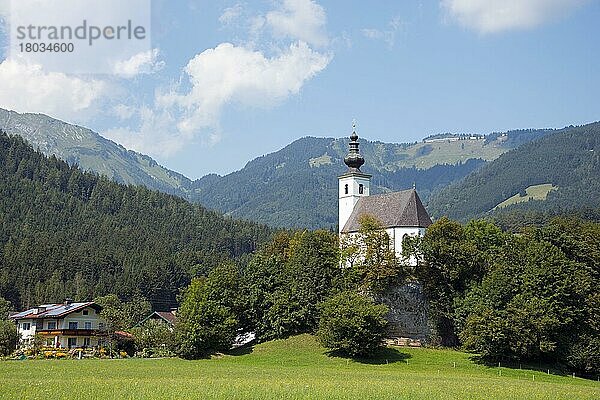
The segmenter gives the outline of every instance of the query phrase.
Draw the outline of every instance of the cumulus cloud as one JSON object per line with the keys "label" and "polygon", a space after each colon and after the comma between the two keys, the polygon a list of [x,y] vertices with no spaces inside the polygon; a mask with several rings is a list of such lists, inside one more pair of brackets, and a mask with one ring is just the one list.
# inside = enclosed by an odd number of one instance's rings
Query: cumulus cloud
{"label": "cumulus cloud", "polygon": [[325,31],[326,19],[326,13],[322,6],[311,0],[284,0],[276,9],[267,13],[265,17],[265,22],[273,31],[275,35],[300,40],[312,45],[319,46],[327,45],[329,40]]}
{"label": "cumulus cloud", "polygon": [[98,111],[101,101],[111,95],[111,85],[104,81],[96,79],[87,79],[54,72],[45,72],[40,65],[34,65],[12,60],[5,60],[0,65],[0,81],[2,87],[0,91],[0,107],[20,112],[37,112],[47,114],[70,121],[84,121]]}
{"label": "cumulus cloud", "polygon": [[504,0],[500,1],[478,0],[442,0],[441,5],[447,16],[464,26],[484,34],[493,33],[515,29],[526,29],[535,27],[553,19],[557,18],[589,1],[587,0]]}
{"label": "cumulus cloud", "polygon": [[114,64],[113,71],[115,74],[125,78],[130,78],[142,74],[151,74],[159,71],[164,68],[165,62],[158,59],[160,53],[159,49],[155,48],[134,55],[127,60],[122,61],[118,61]]}
{"label": "cumulus cloud", "polygon": [[[269,108],[300,92],[305,82],[313,77],[327,66],[331,56],[312,50],[305,42],[298,42],[291,45],[279,54],[268,58],[264,53],[228,43],[223,43],[214,48],[207,49],[190,60],[184,70],[189,83],[189,89],[185,90],[177,87],[158,93],[153,108],[143,107],[138,111],[139,126],[135,128],[121,127],[105,131],[104,135],[128,147],[144,153],[165,157],[174,155],[190,142],[197,140],[206,145],[213,145],[221,139],[220,118],[223,108],[230,104],[238,104],[248,107]],[[130,110],[120,109],[127,116]]]}
{"label": "cumulus cloud", "polygon": [[206,50],[190,60],[185,69],[192,86],[190,91],[184,94],[173,92],[162,95],[158,102],[164,106],[175,106],[184,110],[187,115],[178,125],[182,131],[189,131],[202,127],[215,125],[223,106],[228,103],[237,103],[254,107],[267,107],[275,105],[289,96],[298,93],[304,83],[326,67],[330,61],[330,57],[315,51],[302,41],[291,45],[279,55],[269,58],[262,53],[228,43],[221,44],[215,48]]}

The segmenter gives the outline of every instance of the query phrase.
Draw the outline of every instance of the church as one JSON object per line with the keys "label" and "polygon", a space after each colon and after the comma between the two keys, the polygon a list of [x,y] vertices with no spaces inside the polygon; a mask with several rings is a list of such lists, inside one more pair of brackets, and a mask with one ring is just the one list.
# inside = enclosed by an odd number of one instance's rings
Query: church
{"label": "church", "polygon": [[[398,259],[402,258],[402,242],[408,236],[423,236],[432,222],[414,187],[403,191],[374,195],[370,195],[371,175],[363,173],[360,169],[366,162],[359,151],[358,136],[354,125],[350,138],[349,153],[343,160],[348,170],[339,177],[339,231],[340,237],[357,234],[360,229],[359,219],[364,215],[369,215],[377,219],[382,225],[390,239],[390,243]],[[429,340],[430,332],[428,321],[428,302],[419,282],[413,281],[389,289],[381,298],[381,302],[389,307],[387,337],[396,339],[398,344],[402,344],[401,339],[420,344]],[[408,259],[409,264],[416,265],[416,259]]]}
{"label": "church", "polygon": [[432,222],[415,189],[416,188],[396,192],[374,195],[370,195],[370,186],[371,176],[360,171],[365,161],[359,150],[358,134],[353,124],[353,132],[350,137],[349,152],[344,161],[348,169],[345,173],[338,177],[339,183],[339,236],[357,233],[360,228],[359,220],[362,215],[369,215],[377,219],[386,231],[397,257],[401,256],[403,239],[408,236],[423,236]]}

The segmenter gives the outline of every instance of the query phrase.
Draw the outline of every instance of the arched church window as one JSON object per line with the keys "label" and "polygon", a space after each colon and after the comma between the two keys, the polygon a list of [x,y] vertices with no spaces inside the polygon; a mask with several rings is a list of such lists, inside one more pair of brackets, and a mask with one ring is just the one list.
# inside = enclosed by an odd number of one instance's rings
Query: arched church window
{"label": "arched church window", "polygon": [[345,194],[348,194],[349,188],[348,189],[348,184],[345,184]]}
{"label": "arched church window", "polygon": [[363,184],[359,184],[359,194],[363,194],[364,190]]}

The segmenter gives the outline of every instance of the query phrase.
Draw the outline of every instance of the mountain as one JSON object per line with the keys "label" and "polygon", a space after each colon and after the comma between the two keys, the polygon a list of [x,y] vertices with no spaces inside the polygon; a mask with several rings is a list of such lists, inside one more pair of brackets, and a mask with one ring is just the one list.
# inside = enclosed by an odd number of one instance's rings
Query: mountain
{"label": "mountain", "polygon": [[[259,221],[273,226],[314,228],[323,227],[335,227],[337,223],[337,176],[345,171],[343,160],[348,150],[348,139],[306,137],[292,143],[281,150],[252,160],[242,169],[225,176],[209,175],[196,182],[195,199],[210,208],[216,209],[236,217]],[[360,150],[366,160],[363,171],[372,174],[372,190],[374,194],[400,190],[416,186],[421,198],[426,201],[431,193],[461,179],[481,166],[522,143],[550,134],[553,130],[522,130],[492,134],[484,137],[452,136],[441,139],[434,137],[422,142],[406,144],[391,144],[360,139]]]}
{"label": "mountain", "polygon": [[0,130],[12,134],[17,134],[21,136],[46,155],[55,155],[71,164],[80,166],[83,170],[92,171],[105,176],[119,183],[143,185],[149,188],[168,193],[184,196],[191,186],[191,181],[184,176],[160,166],[150,157],[127,149],[103,137],[89,129],[69,124],[42,114],[21,114],[11,111],[0,109]]}
{"label": "mountain", "polygon": [[0,251],[0,297],[10,300],[16,308],[51,302],[61,302],[68,297],[81,301],[112,293],[126,298],[138,293],[147,297],[156,309],[167,309],[174,304],[180,288],[185,287],[192,277],[206,273],[216,265],[253,252],[260,243],[270,238],[272,230],[256,223],[237,221],[175,196],[149,190],[145,187],[119,184],[104,177],[82,171],[53,156],[47,157],[36,151],[20,137],[0,133]]}
{"label": "mountain", "polygon": [[526,143],[508,152],[469,175],[464,179],[441,190],[429,199],[428,209],[435,218],[444,215],[460,220],[521,210],[542,210],[557,213],[600,207],[600,122],[580,126],[564,128],[532,142]]}
{"label": "mountain", "polygon": [[[252,160],[243,169],[224,176],[212,174],[195,181],[159,165],[150,157],[128,150],[88,129],[73,125],[39,114],[21,114],[0,109],[0,130],[21,136],[46,155],[55,155],[71,164],[106,176],[119,183],[143,185],[149,188],[176,195],[238,218],[254,220],[277,227],[316,228],[334,228],[337,223],[337,176],[344,171],[343,158],[347,151],[347,139],[321,138],[308,137],[297,140],[279,151]],[[365,172],[373,174],[373,193],[379,193],[409,188],[416,185],[422,200],[426,201],[431,193],[461,179],[487,162],[495,159],[505,152],[522,144],[551,133],[551,130],[522,130],[480,136],[448,134],[430,136],[421,142],[398,144],[368,141],[361,137],[361,151],[366,158]]]}

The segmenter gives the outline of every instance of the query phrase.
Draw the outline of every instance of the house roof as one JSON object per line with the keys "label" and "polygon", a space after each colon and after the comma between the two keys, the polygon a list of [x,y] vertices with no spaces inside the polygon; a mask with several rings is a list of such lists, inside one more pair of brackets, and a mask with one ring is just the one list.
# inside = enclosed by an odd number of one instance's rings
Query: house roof
{"label": "house roof", "polygon": [[[46,304],[36,307],[11,315],[9,318],[14,320],[19,319],[31,319],[54,318],[59,318],[87,307],[91,307],[97,310],[101,310],[101,306],[93,302],[82,302],[80,303],[56,304]],[[41,308],[45,310],[41,312],[37,312]]]}
{"label": "house roof", "polygon": [[361,197],[356,204],[348,220],[342,229],[342,233],[358,232],[360,228],[359,218],[364,215],[369,215],[375,218],[380,222],[384,228],[403,227],[417,227],[426,228],[432,224],[431,220],[415,189],[411,189],[397,192],[377,195]]}
{"label": "house roof", "polygon": [[138,326],[150,319],[161,319],[168,323],[171,325],[175,324],[176,316],[173,312],[154,311],[153,313],[149,315],[137,324],[136,326]]}

